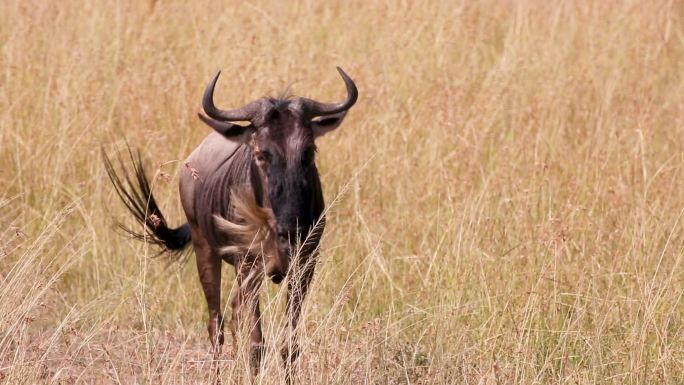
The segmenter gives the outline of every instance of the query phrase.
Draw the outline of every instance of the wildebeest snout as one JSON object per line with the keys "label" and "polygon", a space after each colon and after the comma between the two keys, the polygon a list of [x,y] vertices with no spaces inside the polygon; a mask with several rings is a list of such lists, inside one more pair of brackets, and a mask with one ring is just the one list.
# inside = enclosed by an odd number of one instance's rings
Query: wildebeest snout
{"label": "wildebeest snout", "polygon": [[265,269],[266,274],[274,283],[279,284],[286,277],[289,266],[290,254],[291,248],[286,234],[284,235],[278,232],[276,236],[276,244],[277,252],[269,258],[266,264]]}

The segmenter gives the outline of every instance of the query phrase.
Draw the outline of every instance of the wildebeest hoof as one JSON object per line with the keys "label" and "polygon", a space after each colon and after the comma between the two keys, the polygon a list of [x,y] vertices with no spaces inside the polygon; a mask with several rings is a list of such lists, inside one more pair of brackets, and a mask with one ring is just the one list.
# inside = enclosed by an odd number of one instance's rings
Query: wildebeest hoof
{"label": "wildebeest hoof", "polygon": [[215,317],[214,319],[210,318],[207,328],[209,335],[211,339],[212,346],[214,347],[216,351],[220,351],[221,347],[224,343],[223,322],[222,317]]}

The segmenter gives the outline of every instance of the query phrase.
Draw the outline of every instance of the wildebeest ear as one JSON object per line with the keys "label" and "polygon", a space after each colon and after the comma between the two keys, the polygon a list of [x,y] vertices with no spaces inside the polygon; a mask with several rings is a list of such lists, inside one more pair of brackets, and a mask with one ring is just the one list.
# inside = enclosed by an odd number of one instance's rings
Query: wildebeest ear
{"label": "wildebeest ear", "polygon": [[203,122],[228,139],[234,141],[242,141],[245,136],[245,133],[252,130],[252,126],[243,126],[229,122],[215,120],[206,116],[201,113],[198,113],[198,116]]}
{"label": "wildebeest ear", "polygon": [[343,120],[345,116],[347,111],[344,111],[339,113],[330,115],[321,116],[316,118],[311,122],[315,137],[319,137],[335,129],[340,125]]}

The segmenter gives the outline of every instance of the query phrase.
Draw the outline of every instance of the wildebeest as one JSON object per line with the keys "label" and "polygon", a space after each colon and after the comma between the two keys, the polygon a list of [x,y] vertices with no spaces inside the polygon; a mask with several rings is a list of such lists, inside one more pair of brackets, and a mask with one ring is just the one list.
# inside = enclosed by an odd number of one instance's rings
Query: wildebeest
{"label": "wildebeest", "polygon": [[191,241],[194,249],[200,281],[207,301],[209,314],[208,331],[216,355],[224,341],[220,286],[222,260],[236,268],[237,290],[231,301],[232,309],[231,326],[234,342],[239,329],[248,331],[250,343],[250,366],[257,371],[264,351],[264,342],[260,325],[259,288],[265,274],[276,284],[287,278],[288,292],[286,307],[288,323],[287,337],[281,352],[287,368],[298,354],[294,337],[304,299],[313,276],[318,246],[324,227],[324,203],[321,185],[315,161],[315,139],[338,127],[359,96],[353,79],[338,67],[339,72],[346,86],[347,95],[344,101],[337,103],[323,103],[302,97],[280,98],[262,98],[234,110],[222,110],[214,106],[213,94],[220,72],[210,81],[204,93],[202,104],[205,115],[198,113],[199,119],[214,129],[188,157],[180,176],[180,198],[188,222],[176,228],[170,227],[152,195],[149,180],[143,167],[140,155],[129,151],[134,168],[135,178],[118,175],[110,159],[103,153],[106,170],[119,196],[141,226],[141,231],[127,230],[131,235],[160,247],[162,252],[180,254]]}

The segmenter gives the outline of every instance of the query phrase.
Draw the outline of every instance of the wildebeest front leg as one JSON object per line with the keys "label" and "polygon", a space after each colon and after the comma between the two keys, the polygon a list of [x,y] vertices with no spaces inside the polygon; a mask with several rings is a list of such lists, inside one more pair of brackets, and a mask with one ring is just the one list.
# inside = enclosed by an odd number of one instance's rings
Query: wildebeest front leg
{"label": "wildebeest front leg", "polygon": [[299,355],[299,347],[297,342],[296,329],[300,319],[303,302],[307,294],[309,286],[313,277],[315,266],[315,256],[310,258],[304,258],[303,262],[299,264],[298,268],[291,271],[291,276],[288,280],[288,294],[286,306],[288,325],[285,336],[284,345],[281,350],[281,354],[286,368],[287,384],[291,383],[291,373],[293,365]]}
{"label": "wildebeest front leg", "polygon": [[259,262],[251,261],[242,261],[236,268],[236,279],[238,288],[231,301],[232,311],[231,327],[233,334],[233,340],[237,351],[239,335],[244,335],[243,331],[247,331],[249,336],[249,364],[254,376],[258,373],[264,351],[264,342],[260,322],[259,292],[261,284],[263,280],[263,273]]}

